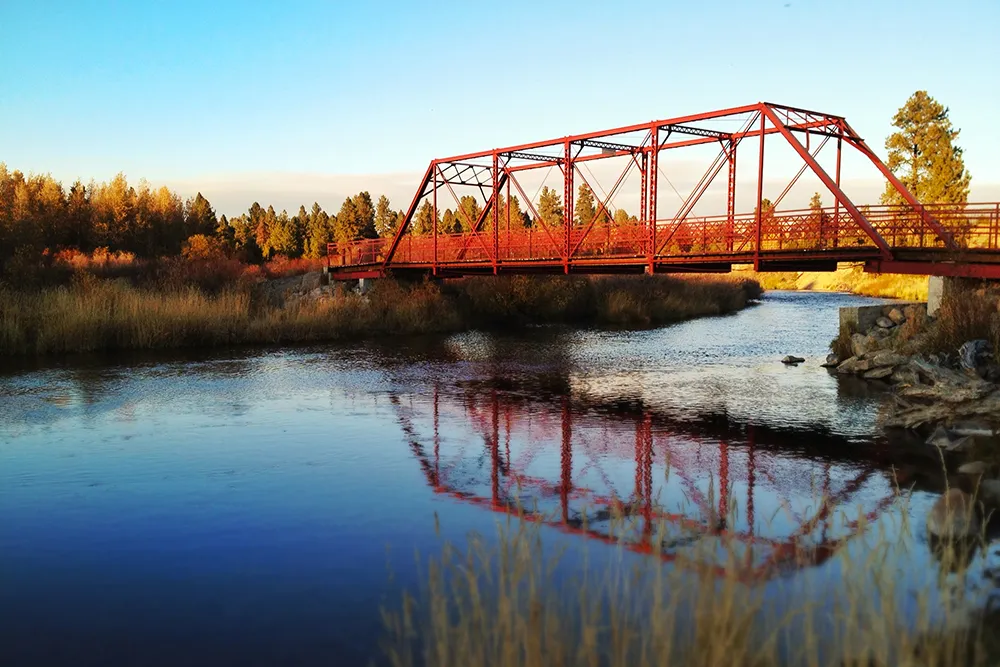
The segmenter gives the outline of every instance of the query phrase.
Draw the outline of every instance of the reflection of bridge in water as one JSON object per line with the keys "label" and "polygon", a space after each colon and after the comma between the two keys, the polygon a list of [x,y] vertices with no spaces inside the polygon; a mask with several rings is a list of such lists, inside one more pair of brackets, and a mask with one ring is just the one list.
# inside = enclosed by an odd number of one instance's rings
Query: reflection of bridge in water
{"label": "reflection of bridge in water", "polygon": [[[763,428],[763,444],[754,426],[721,437],[659,423],[655,414],[641,408],[615,414],[601,414],[573,405],[568,395],[547,402],[527,400],[493,389],[470,391],[462,395],[444,394],[436,385],[432,397],[391,397],[396,416],[429,485],[438,493],[500,513],[518,516],[605,543],[620,543],[635,553],[654,554],[668,562],[686,558],[715,560],[706,564],[720,575],[733,567],[742,581],[754,581],[825,562],[895,499],[894,485],[875,463],[847,465],[832,459],[808,461],[778,453],[773,432]],[[468,452],[470,428],[482,438],[483,450]],[[454,439],[447,431],[455,425],[463,436]]]}

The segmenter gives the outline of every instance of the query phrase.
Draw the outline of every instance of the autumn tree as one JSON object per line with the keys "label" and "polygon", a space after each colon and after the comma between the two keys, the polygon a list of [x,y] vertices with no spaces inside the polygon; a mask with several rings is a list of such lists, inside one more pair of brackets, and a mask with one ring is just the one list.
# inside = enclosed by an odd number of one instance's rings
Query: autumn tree
{"label": "autumn tree", "polygon": [[556,190],[543,186],[539,196],[538,213],[545,225],[552,227],[562,225],[564,212],[561,198]]}
{"label": "autumn tree", "polygon": [[[965,168],[962,149],[954,143],[960,131],[952,126],[948,109],[921,89],[914,93],[893,117],[893,126],[898,129],[886,139],[885,146],[888,151],[887,165],[920,203],[954,203],[963,204],[967,202],[971,176]],[[890,183],[881,199],[883,204],[904,204],[905,200]]]}
{"label": "autumn tree", "polygon": [[394,235],[396,230],[397,214],[391,207],[390,201],[385,195],[381,195],[377,201],[374,220],[374,224],[376,232],[379,236],[386,237]]}

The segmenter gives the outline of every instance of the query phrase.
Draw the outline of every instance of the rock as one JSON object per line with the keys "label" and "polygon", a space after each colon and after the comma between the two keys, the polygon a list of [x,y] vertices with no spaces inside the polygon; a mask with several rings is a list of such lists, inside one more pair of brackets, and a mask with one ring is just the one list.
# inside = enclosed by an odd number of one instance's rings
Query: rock
{"label": "rock", "polygon": [[894,327],[895,325],[894,321],[886,317],[879,317],[876,321],[876,325],[881,328],[885,329],[889,329]]}
{"label": "rock", "polygon": [[900,309],[896,308],[892,308],[887,315],[890,320],[897,325],[904,323],[907,319],[905,315]]}
{"label": "rock", "polygon": [[315,271],[317,272],[310,272],[301,276],[301,290],[304,292],[309,292],[321,286],[323,277],[321,272]]}
{"label": "rock", "polygon": [[892,367],[878,367],[864,373],[864,378],[870,380],[878,380],[885,379],[892,375],[893,371]]}
{"label": "rock", "polygon": [[788,365],[792,365],[801,363],[805,361],[804,358],[788,355],[781,360],[784,364]]}
{"label": "rock", "polygon": [[853,356],[840,363],[837,367],[837,372],[841,374],[852,374],[857,372],[856,367],[859,360],[857,356]]}
{"label": "rock", "polygon": [[979,497],[983,503],[994,508],[1000,505],[1000,479],[982,479],[979,483]]}
{"label": "rock", "polygon": [[951,443],[951,437],[947,430],[939,424],[931,434],[926,441],[926,444],[938,447],[939,448],[947,448]]}
{"label": "rock", "polygon": [[865,359],[859,359],[855,366],[855,372],[860,373],[866,372],[872,368],[871,360]]}
{"label": "rock", "polygon": [[913,321],[919,318],[926,316],[927,312],[926,304],[912,304],[903,307],[903,315],[907,321]]}
{"label": "rock", "polygon": [[859,357],[877,348],[877,341],[873,338],[860,333],[856,333],[851,336],[851,342],[852,352],[854,356]]}
{"label": "rock", "polygon": [[983,422],[971,421],[962,421],[953,423],[949,431],[956,436],[975,436],[987,438],[993,437],[996,433],[989,425]]}
{"label": "rock", "polygon": [[869,337],[877,342],[883,340],[892,336],[892,331],[888,329],[875,326],[869,333]]}
{"label": "rock", "polygon": [[979,533],[979,523],[977,519],[975,507],[972,497],[958,489],[951,489],[941,496],[933,505],[927,516],[927,529],[930,534],[938,537],[955,538],[967,537]]}
{"label": "rock", "polygon": [[902,367],[895,369],[889,380],[895,384],[912,385],[919,382],[919,377],[916,372],[908,367]]}
{"label": "rock", "polygon": [[837,367],[840,362],[839,357],[835,354],[831,353],[827,355],[825,362],[821,364],[822,367],[829,368]]}
{"label": "rock", "polygon": [[986,473],[988,468],[987,464],[982,461],[974,461],[963,464],[958,467],[957,471],[959,474],[970,475],[982,475]]}
{"label": "rock", "polygon": [[981,376],[987,374],[992,363],[993,351],[993,347],[989,341],[982,339],[968,341],[961,346],[958,351],[959,361],[960,367],[967,372],[975,373]]}
{"label": "rock", "polygon": [[870,360],[873,366],[877,368],[886,367],[893,367],[901,364],[907,361],[907,357],[888,350],[883,350],[874,353],[870,356]]}

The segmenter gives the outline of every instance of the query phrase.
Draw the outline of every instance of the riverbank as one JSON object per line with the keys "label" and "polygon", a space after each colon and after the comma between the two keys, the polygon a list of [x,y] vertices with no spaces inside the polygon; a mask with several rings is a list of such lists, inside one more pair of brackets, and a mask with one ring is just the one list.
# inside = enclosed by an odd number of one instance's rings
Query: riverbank
{"label": "riverbank", "polygon": [[275,302],[260,284],[235,283],[212,293],[196,286],[136,286],[125,280],[104,280],[82,273],[68,285],[27,292],[0,287],[0,355],[36,355],[114,350],[207,347],[252,343],[273,344],[328,341],[377,336],[406,335],[515,327],[536,324],[596,325],[640,328],[737,311],[763,294],[758,282],[745,278],[646,276],[624,277],[504,277],[472,278],[410,284],[388,280],[377,280],[372,290],[362,296],[340,285],[328,287],[312,297]]}
{"label": "riverbank", "polygon": [[926,301],[928,294],[928,276],[865,273],[861,264],[839,264],[837,271],[831,272],[776,272],[758,273],[751,270],[735,271],[736,275],[745,275],[757,281],[765,290],[793,290],[835,292],[846,292],[867,296],[898,299],[910,301]]}

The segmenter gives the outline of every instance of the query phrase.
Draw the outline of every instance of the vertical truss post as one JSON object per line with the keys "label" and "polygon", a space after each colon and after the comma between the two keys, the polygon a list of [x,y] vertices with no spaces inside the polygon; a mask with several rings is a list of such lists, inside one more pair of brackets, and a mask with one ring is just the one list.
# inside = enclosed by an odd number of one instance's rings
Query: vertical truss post
{"label": "vertical truss post", "polygon": [[754,270],[759,272],[760,266],[760,256],[763,236],[762,232],[763,216],[763,185],[764,163],[765,120],[765,116],[762,112],[760,120],[760,135],[757,193],[757,202],[755,218],[755,231],[756,237],[754,261]]}
{"label": "vertical truss post", "polygon": [[499,248],[499,217],[498,198],[500,189],[499,174],[498,153],[494,149],[492,157],[492,197],[493,205],[492,209],[493,233],[493,270],[495,276],[498,272]]}
{"label": "vertical truss post", "polygon": [[505,184],[506,188],[506,197],[505,202],[506,216],[506,229],[507,233],[506,244],[506,256],[510,256],[511,225],[511,216],[510,183],[508,178]]}
{"label": "vertical truss post", "polygon": [[656,235],[657,220],[658,160],[658,153],[660,148],[659,139],[659,127],[655,122],[651,127],[651,143],[649,161],[649,173],[647,187],[649,196],[647,211],[649,223],[646,273],[653,274],[655,269]]}
{"label": "vertical truss post", "polygon": [[732,252],[734,245],[735,215],[736,175],[736,150],[737,144],[735,139],[729,139],[728,170],[727,211],[726,246],[727,251]]}
{"label": "vertical truss post", "polygon": [[434,170],[434,174],[432,201],[432,212],[433,218],[432,223],[433,245],[432,275],[436,276],[438,273],[438,224],[437,193],[438,177],[440,170],[435,163]]}
{"label": "vertical truss post", "polygon": [[648,178],[648,154],[643,152],[641,156],[640,169],[640,212],[639,216],[640,224],[644,229],[649,223],[647,210],[648,200],[647,184]]}
{"label": "vertical truss post", "polygon": [[[842,144],[842,138],[843,132],[840,128],[837,139],[837,148],[835,172],[835,184],[840,188],[841,176]],[[833,238],[832,243],[833,247],[837,248],[839,244],[839,234],[840,224],[839,220],[840,206],[839,200],[835,196],[834,209]]]}
{"label": "vertical truss post", "polygon": [[564,144],[564,152],[565,156],[563,165],[564,177],[564,273],[569,274],[569,266],[571,250],[571,238],[573,222],[573,172],[574,172],[571,143],[567,140]]}

